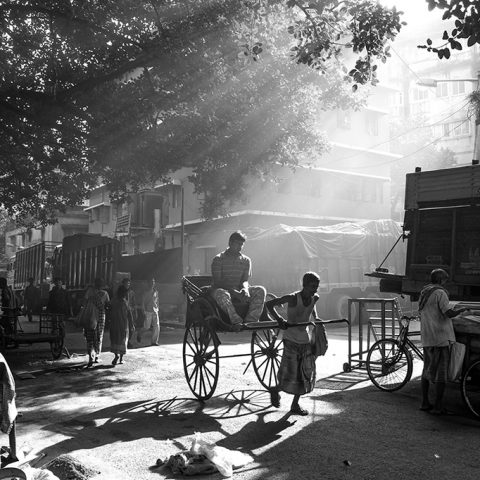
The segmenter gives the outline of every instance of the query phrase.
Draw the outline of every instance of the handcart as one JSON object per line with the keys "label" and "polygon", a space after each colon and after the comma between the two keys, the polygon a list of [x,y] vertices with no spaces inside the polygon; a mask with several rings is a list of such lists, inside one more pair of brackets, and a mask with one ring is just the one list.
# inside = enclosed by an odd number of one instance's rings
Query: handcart
{"label": "handcart", "polygon": [[0,350],[3,354],[8,348],[17,348],[21,345],[31,345],[35,343],[49,343],[52,356],[54,360],[59,359],[64,351],[69,355],[64,345],[65,332],[64,315],[60,315],[48,313],[40,313],[38,327],[32,330],[30,324],[28,331],[21,326],[18,317],[18,309],[13,309],[3,308],[3,313],[0,328]]}
{"label": "handcart", "polygon": [[[245,323],[240,326],[231,325],[226,314],[220,310],[208,292],[213,278],[207,276],[184,276],[182,281],[183,290],[187,299],[186,323],[183,344],[183,359],[184,373],[190,389],[197,399],[204,401],[208,399],[214,394],[219,378],[220,359],[247,356],[251,357],[243,373],[252,365],[258,379],[263,387],[270,390],[277,386],[277,375],[283,351],[283,341],[279,336],[280,329],[277,322],[269,317],[265,308],[258,322]],[[218,336],[218,332],[238,332],[241,331],[251,331],[250,353],[220,356],[219,349],[221,343]],[[340,319],[315,322],[319,324],[348,323],[347,319]],[[271,294],[267,294],[267,300],[276,297]],[[308,323],[298,325],[308,325]]]}
{"label": "handcart", "polygon": [[[400,330],[398,336],[382,338],[373,344],[368,353],[366,362],[369,378],[376,387],[387,392],[392,392],[400,389],[410,380],[413,372],[413,360],[415,356],[423,361],[423,353],[420,345],[410,337],[418,336],[418,332],[409,332],[409,325],[411,320],[419,319],[416,317],[403,316],[400,320]],[[480,419],[480,323],[460,316],[452,319],[457,341],[466,345],[466,351],[460,381],[460,386],[464,402],[474,416]]]}

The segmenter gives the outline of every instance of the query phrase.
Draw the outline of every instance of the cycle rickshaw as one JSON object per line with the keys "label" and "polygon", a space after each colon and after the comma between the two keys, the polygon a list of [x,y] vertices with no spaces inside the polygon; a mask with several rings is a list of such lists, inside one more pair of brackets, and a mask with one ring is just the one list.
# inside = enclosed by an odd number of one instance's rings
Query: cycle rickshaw
{"label": "cycle rickshaw", "polygon": [[[243,373],[252,365],[256,375],[262,386],[268,390],[277,386],[277,373],[279,368],[283,350],[283,342],[279,336],[279,331],[278,323],[270,318],[264,309],[260,321],[242,324],[240,328],[232,326],[229,322],[228,318],[218,307],[209,294],[209,289],[213,279],[209,276],[184,276],[182,280],[182,285],[187,301],[186,321],[183,345],[183,359],[184,373],[190,389],[196,398],[203,401],[208,399],[214,394],[219,378],[220,359],[247,356],[251,357]],[[219,349],[221,343],[217,332],[237,332],[239,331],[251,331],[250,353],[220,356]],[[348,322],[344,319],[316,322],[324,324]],[[267,300],[276,297],[271,294],[267,294]]]}

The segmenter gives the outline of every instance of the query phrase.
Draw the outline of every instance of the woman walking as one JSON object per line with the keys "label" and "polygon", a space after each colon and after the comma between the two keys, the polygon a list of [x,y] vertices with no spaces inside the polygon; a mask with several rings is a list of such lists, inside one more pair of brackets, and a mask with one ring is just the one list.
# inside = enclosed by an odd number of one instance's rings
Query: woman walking
{"label": "woman walking", "polygon": [[109,295],[103,288],[103,280],[97,277],[94,282],[94,287],[89,287],[86,292],[85,297],[85,304],[90,301],[95,305],[96,322],[92,322],[89,326],[84,327],[84,331],[89,359],[87,367],[91,367],[93,363],[99,363],[99,356],[102,350],[103,339],[105,326],[106,308],[110,301]]}
{"label": "woman walking", "polygon": [[112,302],[111,316],[110,331],[111,351],[115,355],[111,365],[115,365],[118,363],[123,364],[123,357],[127,350],[127,344],[129,336],[129,327],[133,322],[133,317],[128,302],[128,290],[124,285],[120,285]]}

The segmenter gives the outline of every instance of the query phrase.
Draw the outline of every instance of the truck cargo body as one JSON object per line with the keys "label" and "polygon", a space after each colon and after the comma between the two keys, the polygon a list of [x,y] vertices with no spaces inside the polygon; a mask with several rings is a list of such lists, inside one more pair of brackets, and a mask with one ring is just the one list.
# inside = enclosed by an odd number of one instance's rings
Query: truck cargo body
{"label": "truck cargo body", "polygon": [[[294,227],[279,225],[248,239],[245,246],[245,254],[252,258],[253,272],[251,283],[264,285],[268,291],[278,296],[301,289],[301,278],[306,271],[316,271],[320,276],[318,311],[320,315],[332,318],[347,317],[348,298],[375,297],[379,295],[378,280],[369,278],[364,275],[378,266],[402,234],[401,226],[392,220],[378,220],[353,223],[348,222],[330,226],[312,227]],[[406,250],[400,243],[394,254],[390,256],[386,265],[390,271],[403,275]]]}
{"label": "truck cargo body", "polygon": [[94,234],[77,234],[63,238],[62,248],[58,248],[54,260],[54,276],[62,278],[67,290],[72,291],[84,291],[89,285],[93,285],[95,278],[102,278],[107,286],[112,286],[115,279],[115,275],[118,270],[120,255],[120,243],[118,240]]}
{"label": "truck cargo body", "polygon": [[119,240],[95,234],[80,234],[64,237],[62,245],[53,246],[43,242],[18,252],[15,259],[14,284],[17,291],[23,291],[29,277],[33,277],[36,285],[41,287],[42,302],[45,306],[52,280],[56,277],[61,278],[67,290],[71,295],[74,312],[77,312],[87,287],[94,284],[95,278],[101,278],[111,295],[124,277],[131,278],[133,287],[140,302],[143,291],[153,278],[158,282],[160,291],[160,302],[168,304],[178,304],[183,303],[180,284],[181,274],[181,248],[133,255],[122,256]]}
{"label": "truck cargo body", "polygon": [[451,300],[474,302],[480,301],[480,165],[471,165],[462,167],[407,174],[406,181],[405,202],[404,233],[408,243],[405,276],[381,281],[381,290],[403,293],[411,296],[412,300],[418,299],[419,294],[424,285],[430,282],[430,272],[437,267],[447,271],[450,277],[448,287]]}
{"label": "truck cargo body", "polygon": [[16,253],[13,265],[14,274],[13,277],[13,289],[16,291],[23,291],[28,284],[28,279],[33,278],[35,284],[40,285],[50,281],[52,272],[51,259],[55,248],[55,244],[50,242],[41,242],[24,249],[20,250]]}

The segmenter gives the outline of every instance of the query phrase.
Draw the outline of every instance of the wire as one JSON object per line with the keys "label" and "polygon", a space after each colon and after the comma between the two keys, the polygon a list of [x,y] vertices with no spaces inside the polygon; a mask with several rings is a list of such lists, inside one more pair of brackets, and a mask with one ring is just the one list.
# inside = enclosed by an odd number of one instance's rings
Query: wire
{"label": "wire", "polygon": [[[400,137],[408,134],[413,131],[417,130],[421,128],[429,128],[437,125],[442,123],[446,120],[457,114],[459,112],[464,109],[469,102],[469,100],[462,99],[463,105],[452,113],[445,117],[437,121],[430,124],[419,126],[414,127],[408,130],[386,140],[382,142],[364,148],[369,149],[374,149],[385,144],[387,144]],[[358,152],[350,155],[336,160],[328,163],[327,165],[330,165],[334,163],[352,158],[362,154],[364,152]]]}
{"label": "wire", "polygon": [[[360,169],[376,167],[389,164],[394,162],[403,160],[417,153],[434,144],[443,138],[446,138],[448,135],[445,134],[436,138],[432,141],[411,153],[405,155],[400,158],[391,159],[387,161],[379,163],[372,165],[366,165],[354,167],[349,167],[354,170],[356,169]],[[472,115],[468,115],[466,119],[453,128],[451,131],[453,131],[460,127],[471,119]],[[340,160],[336,160],[337,163]]]}

